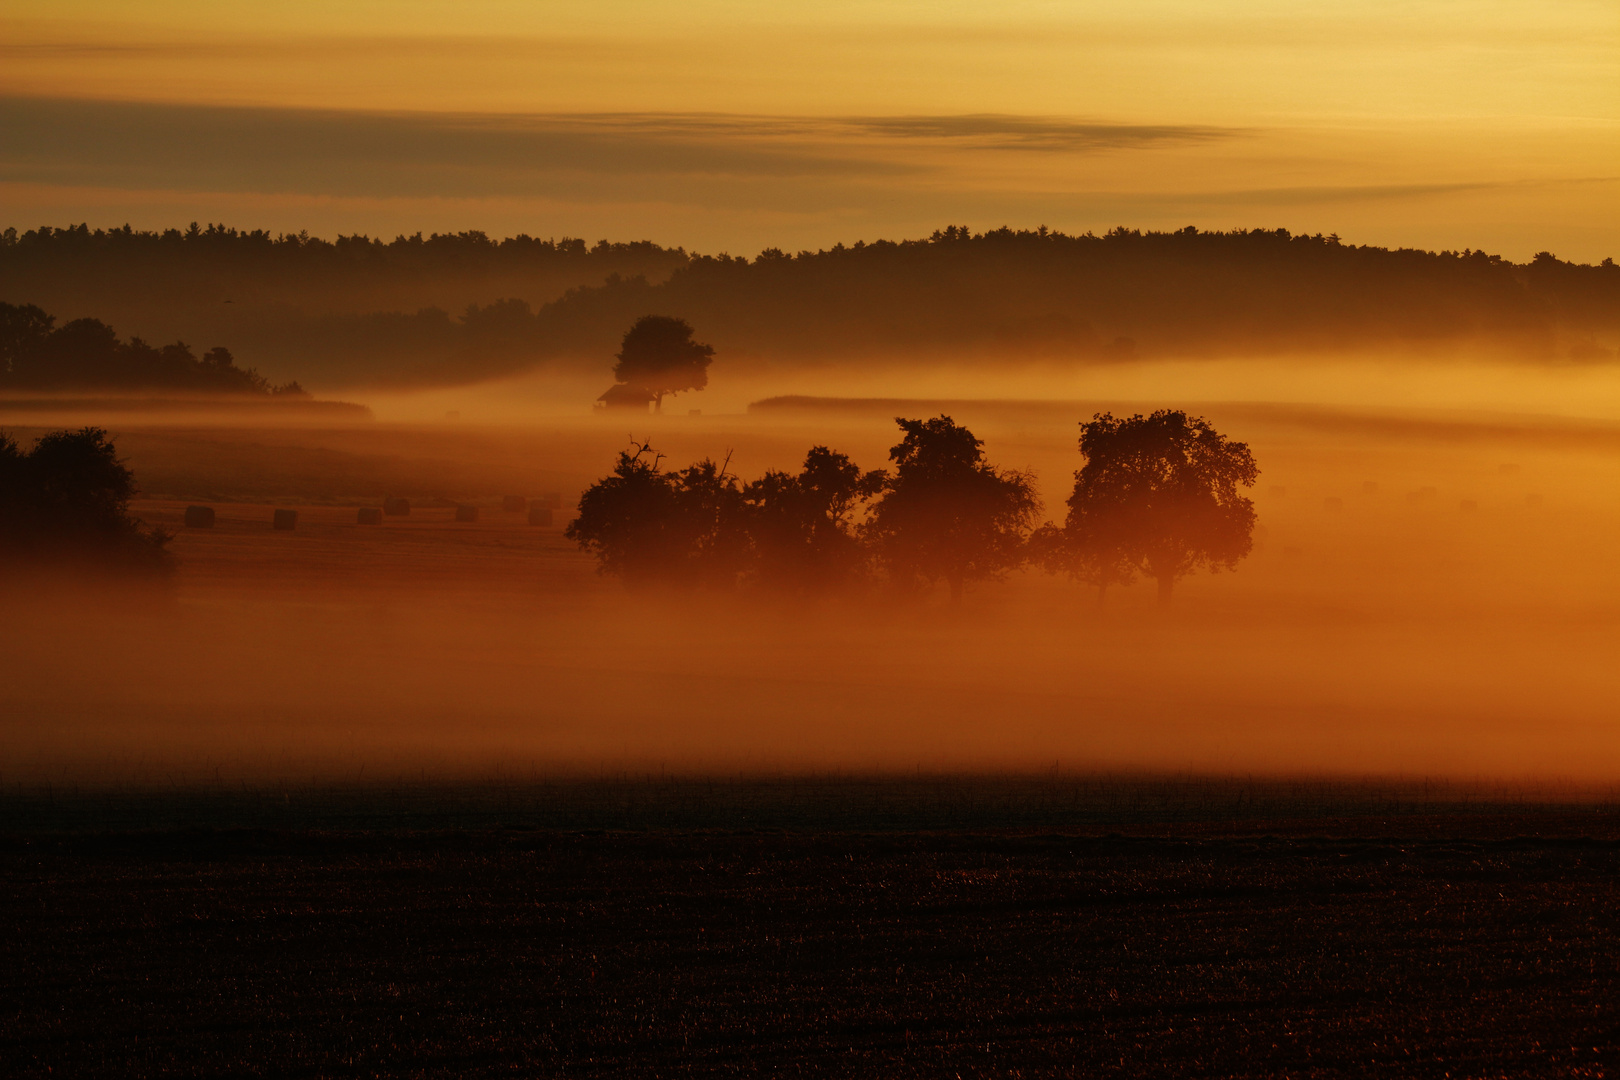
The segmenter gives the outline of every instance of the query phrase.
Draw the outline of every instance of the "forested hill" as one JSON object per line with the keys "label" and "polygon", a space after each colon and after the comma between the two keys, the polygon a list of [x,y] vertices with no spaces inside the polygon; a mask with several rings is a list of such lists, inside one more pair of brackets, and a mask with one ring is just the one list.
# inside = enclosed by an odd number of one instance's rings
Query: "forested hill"
{"label": "forested hill", "polygon": [[1603,358],[1620,328],[1620,267],[1569,264],[1545,253],[1523,266],[1480,252],[1429,252],[1346,245],[1336,238],[1272,231],[1143,233],[1121,229],[1102,236],[1004,229],[978,235],[954,227],[917,242],[861,244],[793,255],[769,249],[754,260],[696,257],[658,286],[626,279],[573,292],[538,315],[543,337],[562,352],[605,349],[609,332],[647,311],[681,315],[718,346],[768,357],[949,353],[1015,357],[1220,355],[1379,348],[1420,349],[1468,343],[1532,358]]}
{"label": "forested hill", "polygon": [[[455,357],[467,341],[500,339],[504,322],[519,314],[526,357],[531,351],[532,311],[577,286],[601,284],[615,274],[658,281],[688,260],[685,252],[648,243],[587,243],[580,239],[492,238],[481,232],[402,236],[390,241],[343,235],[335,240],[193,224],[189,228],[153,232],[130,229],[50,228],[0,231],[0,301],[37,306],[66,320],[95,317],[148,340],[228,341],[237,357],[273,377],[331,384],[405,379],[414,370]],[[461,317],[477,305],[490,310],[463,327]]]}
{"label": "forested hill", "polygon": [[34,305],[13,305],[0,301],[0,391],[135,391],[174,390],[212,395],[259,395],[288,398],[309,397],[296,381],[274,386],[254,369],[237,367],[230,349],[217,345],[199,357],[182,341],[156,348],[137,337],[122,341],[113,327],[93,318],[76,319],[58,327],[56,318]]}
{"label": "forested hill", "polygon": [[[950,228],[918,241],[862,243],[795,255],[769,249],[753,259],[692,255],[651,245],[489,239],[479,234],[382,242],[348,237],[334,243],[213,229],[167,234],[43,230],[6,238],[0,249],[0,299],[45,303],[71,280],[84,303],[56,303],[51,310],[86,308],[98,290],[109,295],[98,310],[117,311],[113,295],[149,267],[151,304],[183,287],[204,297],[215,319],[233,301],[229,335],[241,356],[268,371],[314,383],[474,380],[547,362],[606,365],[627,325],[645,313],[671,314],[689,320],[722,358],[792,363],[803,360],[946,357],[1075,359],[1353,352],[1371,349],[1416,353],[1464,348],[1540,361],[1613,359],[1620,339],[1620,266],[1570,264],[1545,253],[1522,265],[1476,251],[1438,253],[1345,244],[1336,237],[1292,235],[1285,230],[1143,232],[1121,229],[1102,235]],[[165,333],[202,336],[218,324],[199,330],[165,323]],[[171,295],[174,310],[202,302]],[[123,321],[147,333],[147,316]]]}

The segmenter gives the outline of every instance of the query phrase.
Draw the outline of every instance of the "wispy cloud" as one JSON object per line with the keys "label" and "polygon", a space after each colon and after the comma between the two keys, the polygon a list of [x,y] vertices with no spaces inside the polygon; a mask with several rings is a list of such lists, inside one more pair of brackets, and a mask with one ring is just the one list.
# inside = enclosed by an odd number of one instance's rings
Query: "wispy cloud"
{"label": "wispy cloud", "polygon": [[608,113],[548,115],[404,114],[46,99],[0,96],[0,179],[23,182],[193,190],[342,195],[470,197],[576,194],[592,185],[626,186],[714,178],[736,182],[870,183],[938,170],[938,163],[906,152],[914,146],[982,151],[1111,151],[1236,137],[1237,129],[1113,124],[1012,116],[791,117],[706,113]]}
{"label": "wispy cloud", "polygon": [[983,115],[848,118],[844,122],[855,130],[890,138],[936,140],[992,149],[1078,151],[1143,147],[1177,143],[1191,143],[1230,139],[1251,133],[1247,129],[1204,125],[1161,125],[1119,124],[987,114]]}
{"label": "wispy cloud", "polygon": [[672,137],[795,138],[829,140],[858,139],[901,144],[921,142],[966,149],[1022,151],[1033,150],[1086,151],[1135,148],[1226,140],[1252,134],[1251,129],[1205,125],[1131,124],[998,114],[882,116],[797,117],[709,113],[595,113],[540,118],[539,122]]}
{"label": "wispy cloud", "polygon": [[12,180],[173,188],[334,194],[475,196],[543,193],[549,179],[575,174],[652,177],[674,175],[742,176],[760,178],[872,176],[905,171],[901,164],[735,138],[683,137],[652,124],[636,126],[568,118],[448,116],[12,98],[0,99],[0,173]]}

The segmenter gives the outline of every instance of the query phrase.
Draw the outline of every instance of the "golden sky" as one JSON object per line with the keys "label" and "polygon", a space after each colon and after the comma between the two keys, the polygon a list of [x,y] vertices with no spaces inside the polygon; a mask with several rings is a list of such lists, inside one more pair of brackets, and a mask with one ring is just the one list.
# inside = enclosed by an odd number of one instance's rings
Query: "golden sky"
{"label": "golden sky", "polygon": [[637,239],[739,253],[924,234],[945,223],[1065,228],[1282,226],[1372,243],[1484,248],[1522,259],[1542,249],[1585,261],[1620,255],[1620,4],[1614,0],[1279,2],[799,2],[602,0],[590,5],[543,2],[371,3],[10,0],[0,21],[0,219],[19,228],[76,221],[156,227],[198,219],[319,234],[463,229]]}

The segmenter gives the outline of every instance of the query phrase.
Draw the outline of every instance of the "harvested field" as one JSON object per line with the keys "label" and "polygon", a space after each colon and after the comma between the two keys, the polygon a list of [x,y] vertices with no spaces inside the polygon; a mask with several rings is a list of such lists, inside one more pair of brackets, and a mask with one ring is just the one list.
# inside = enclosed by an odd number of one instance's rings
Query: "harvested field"
{"label": "harvested field", "polygon": [[[653,786],[672,828],[603,828],[626,784],[598,786],[595,802],[574,787],[575,827],[535,827],[521,791],[505,827],[344,830],[234,827],[212,807],[213,828],[89,834],[54,830],[13,833],[0,844],[0,910],[15,932],[0,947],[0,997],[6,1001],[0,1053],[18,1076],[83,1073],[650,1076],[690,1075],[917,1076],[1602,1076],[1620,1049],[1620,949],[1612,915],[1620,898],[1620,817],[1600,807],[1417,804],[1343,790],[1322,806],[1348,816],[1211,819],[1171,788],[1124,784],[1091,783],[1091,800],[1113,789],[1118,812],[1107,825],[1037,829],[902,830],[692,827],[709,807],[746,804],[779,817],[795,800],[715,783]],[[1249,787],[1272,812],[1307,808],[1309,801]],[[460,799],[498,805],[500,788]],[[981,800],[987,792],[957,780],[956,793]],[[903,804],[917,792],[898,781],[890,793]]]}

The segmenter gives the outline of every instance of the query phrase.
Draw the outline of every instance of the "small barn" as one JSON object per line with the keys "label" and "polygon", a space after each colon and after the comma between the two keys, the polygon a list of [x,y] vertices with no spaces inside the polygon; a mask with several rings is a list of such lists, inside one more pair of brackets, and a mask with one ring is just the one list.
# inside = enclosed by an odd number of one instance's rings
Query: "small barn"
{"label": "small barn", "polygon": [[626,409],[647,412],[649,407],[656,399],[657,395],[643,387],[625,383],[616,383],[599,396],[596,402],[596,408],[600,410],[615,410]]}

